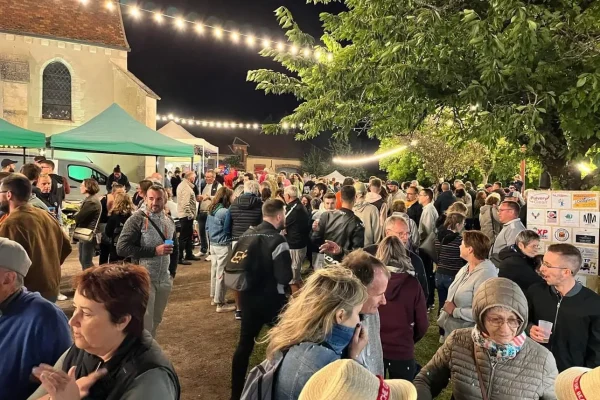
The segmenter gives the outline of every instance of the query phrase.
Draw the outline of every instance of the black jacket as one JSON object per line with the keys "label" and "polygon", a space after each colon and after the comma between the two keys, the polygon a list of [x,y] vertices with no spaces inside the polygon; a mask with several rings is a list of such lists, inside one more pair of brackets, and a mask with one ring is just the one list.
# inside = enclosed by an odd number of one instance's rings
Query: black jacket
{"label": "black jacket", "polygon": [[326,253],[330,258],[337,261],[341,261],[344,256],[356,249],[362,249],[364,246],[364,225],[360,219],[350,209],[342,208],[338,210],[323,212],[320,217],[317,231],[313,231],[311,237],[312,243],[317,249],[327,240],[334,242],[342,248],[342,253],[334,255]]}
{"label": "black jacket", "polygon": [[[427,279],[425,271],[424,265],[420,257],[415,253],[409,250],[408,250],[412,265],[415,271],[415,277],[419,282],[424,294],[425,298],[427,298],[429,294]],[[366,252],[374,256],[376,255],[378,248],[378,244],[376,244],[363,248]]]}
{"label": "black jacket", "polygon": [[119,179],[115,179],[114,173],[113,173],[108,177],[106,187],[108,193],[112,193],[112,186],[113,182],[116,182],[121,185],[125,187],[125,192],[129,192],[131,188],[128,178],[125,174],[121,173],[121,175]]}
{"label": "black jacket", "polygon": [[99,219],[101,215],[102,207],[99,199],[95,196],[88,196],[82,203],[81,207],[79,212],[74,215],[74,219],[76,223],[76,227],[86,228],[91,229],[95,229],[99,223]]}
{"label": "black jacket", "polygon": [[[234,257],[246,260],[245,270],[249,287],[241,293],[262,296],[283,296],[281,288],[285,288],[293,278],[291,266],[292,262],[288,244],[284,236],[270,222],[263,222],[257,226],[249,228],[240,238],[235,248],[231,253],[228,262],[228,266]],[[242,258],[239,253],[244,249],[250,249],[255,252],[250,256]]]}
{"label": "black jacket", "polygon": [[285,224],[286,238],[289,245],[290,249],[301,249],[308,246],[311,229],[310,220],[310,215],[299,199],[296,200],[288,204],[286,210],[286,217]]}
{"label": "black jacket", "polygon": [[232,221],[232,238],[235,242],[250,226],[258,226],[262,221],[262,207],[263,203],[260,197],[249,193],[245,193],[235,199],[229,209]]}
{"label": "black jacket", "polygon": [[177,190],[177,188],[182,181],[182,180],[181,176],[175,175],[174,174],[171,178],[171,182],[172,190],[173,195],[176,196]]}
{"label": "black jacket", "polygon": [[450,190],[440,193],[434,203],[434,206],[438,212],[439,215],[443,214],[449,207],[452,204],[458,200]]}
{"label": "black jacket", "polygon": [[408,216],[415,222],[417,226],[419,226],[420,220],[422,214],[423,206],[417,201],[408,208],[407,211]]}
{"label": "black jacket", "polygon": [[527,295],[529,306],[529,323],[538,326],[540,319],[554,323],[548,344],[542,344],[552,352],[556,360],[558,371],[561,372],[568,368],[576,366],[592,368],[600,367],[600,295],[578,283],[565,297],[561,297],[554,288],[549,286],[545,282],[532,285],[528,290]]}
{"label": "black jacket", "polygon": [[535,269],[534,259],[526,256],[518,247],[517,245],[512,245],[501,250],[499,254],[499,259],[502,261],[499,265],[499,277],[503,277],[511,280],[518,284],[524,293],[527,293],[528,288],[535,283],[543,283],[544,279],[538,275]]}

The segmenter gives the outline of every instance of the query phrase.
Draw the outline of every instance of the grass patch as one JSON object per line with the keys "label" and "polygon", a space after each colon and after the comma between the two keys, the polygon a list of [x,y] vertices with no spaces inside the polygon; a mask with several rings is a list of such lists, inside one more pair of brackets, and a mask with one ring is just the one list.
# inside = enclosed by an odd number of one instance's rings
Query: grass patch
{"label": "grass patch", "polygon": [[[439,347],[439,333],[437,323],[437,312],[433,311],[429,315],[429,319],[430,325],[426,334],[417,344],[415,350],[415,356],[418,363],[423,366],[427,364],[431,359]],[[265,359],[267,344],[256,344],[250,360],[250,369],[259,364]],[[435,398],[442,400],[450,400],[452,392],[449,386],[438,396]],[[263,328],[260,337],[264,337],[268,330],[267,328]],[[437,309],[437,302],[436,304],[436,311]]]}

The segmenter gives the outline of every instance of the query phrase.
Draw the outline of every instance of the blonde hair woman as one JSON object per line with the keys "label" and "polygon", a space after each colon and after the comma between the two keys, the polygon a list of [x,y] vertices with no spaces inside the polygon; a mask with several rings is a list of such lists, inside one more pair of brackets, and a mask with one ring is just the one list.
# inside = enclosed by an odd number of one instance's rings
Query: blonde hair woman
{"label": "blonde hair woman", "polygon": [[330,363],[340,359],[346,350],[349,358],[356,359],[367,344],[367,333],[361,327],[359,313],[368,296],[366,288],[350,270],[339,266],[318,270],[307,280],[305,285],[290,302],[281,315],[278,323],[268,334],[265,340],[269,342],[267,350],[267,358],[271,360],[283,353],[284,359],[278,372],[275,393],[275,398],[288,399],[298,399],[305,384],[314,373]]}
{"label": "blonde hair woman", "polygon": [[271,191],[271,197],[272,199],[276,198],[275,195],[279,187],[277,180],[277,176],[270,174],[268,175],[267,175],[264,182],[262,183],[266,182],[268,183]]}
{"label": "blonde hair woman", "polygon": [[110,239],[110,249],[108,263],[114,263],[123,260],[123,257],[119,257],[116,251],[116,245],[123,227],[128,218],[133,214],[135,207],[130,196],[126,193],[116,193],[114,197],[113,208],[108,212],[109,217],[104,230],[105,235]]}

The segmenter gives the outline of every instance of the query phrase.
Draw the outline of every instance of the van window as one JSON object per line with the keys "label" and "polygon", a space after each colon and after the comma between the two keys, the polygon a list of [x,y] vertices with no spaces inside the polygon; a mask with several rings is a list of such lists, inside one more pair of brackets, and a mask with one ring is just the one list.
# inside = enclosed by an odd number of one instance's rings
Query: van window
{"label": "van window", "polygon": [[86,166],[76,165],[68,165],[67,169],[69,178],[77,182],[81,182],[85,179],[93,178],[97,181],[99,185],[105,185],[107,181],[107,177],[103,174],[96,170]]}

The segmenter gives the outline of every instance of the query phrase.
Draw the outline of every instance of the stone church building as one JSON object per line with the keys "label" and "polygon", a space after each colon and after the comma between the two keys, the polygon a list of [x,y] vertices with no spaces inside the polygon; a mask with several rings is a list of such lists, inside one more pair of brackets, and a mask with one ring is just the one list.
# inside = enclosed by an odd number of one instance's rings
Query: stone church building
{"label": "stone church building", "polygon": [[[0,117],[18,126],[50,135],[73,129],[88,121],[115,102],[138,121],[156,130],[156,112],[158,96],[128,70],[127,59],[130,48],[125,34],[120,7],[107,9],[103,1],[90,1],[85,4],[77,0],[0,0]],[[132,181],[137,181],[155,170],[155,157],[119,156],[56,151],[55,158],[91,160],[109,173],[115,165],[119,164]]]}

